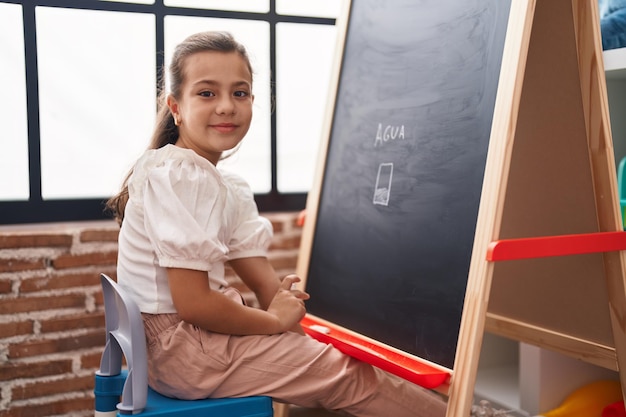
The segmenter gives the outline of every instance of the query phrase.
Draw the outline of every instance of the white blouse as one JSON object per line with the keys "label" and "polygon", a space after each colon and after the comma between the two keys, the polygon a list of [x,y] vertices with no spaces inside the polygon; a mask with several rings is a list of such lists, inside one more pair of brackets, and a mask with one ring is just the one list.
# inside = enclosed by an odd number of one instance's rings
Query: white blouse
{"label": "white blouse", "polygon": [[117,276],[118,283],[132,295],[142,312],[155,314],[175,312],[170,292],[165,268],[170,267],[207,271],[211,288],[218,289],[227,285],[224,275],[224,262],[233,259],[266,255],[272,236],[271,222],[259,215],[250,187],[243,179],[233,174],[218,170],[214,165],[191,150],[170,145],[147,151],[137,162],[129,181],[129,197],[119,237]]}

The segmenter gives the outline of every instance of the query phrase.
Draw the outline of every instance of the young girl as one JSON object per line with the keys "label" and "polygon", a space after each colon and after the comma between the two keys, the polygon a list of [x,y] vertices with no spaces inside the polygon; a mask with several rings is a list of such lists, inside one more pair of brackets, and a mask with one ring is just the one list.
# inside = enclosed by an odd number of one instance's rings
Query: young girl
{"label": "young girl", "polygon": [[[322,407],[359,416],[445,416],[445,404],[437,395],[343,354],[334,348],[304,335],[298,323],[305,314],[306,293],[290,288],[300,279],[292,274],[279,281],[266,256],[272,235],[271,223],[259,216],[250,187],[240,178],[215,168],[224,152],[237,148],[248,130],[252,115],[252,70],[245,49],[227,33],[207,32],[190,36],[176,48],[170,67],[170,94],[162,92],[158,117],[150,148],[136,163],[121,192],[110,200],[108,206],[121,224],[117,276],[119,284],[132,295],[142,312],[148,345],[149,385],[166,396],[187,399],[268,395],[279,401],[310,407]],[[228,287],[223,275],[226,261],[257,297],[262,309],[246,306],[238,292]]]}

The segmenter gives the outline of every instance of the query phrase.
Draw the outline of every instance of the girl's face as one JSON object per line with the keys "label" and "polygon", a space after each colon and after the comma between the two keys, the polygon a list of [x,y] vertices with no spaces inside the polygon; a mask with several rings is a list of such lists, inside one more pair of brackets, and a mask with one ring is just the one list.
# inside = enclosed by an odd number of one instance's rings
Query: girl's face
{"label": "girl's face", "polygon": [[236,52],[228,53],[212,51],[196,53],[187,57],[184,62],[185,73],[179,100],[171,96],[168,97],[168,105],[179,126],[179,137],[175,145],[193,150],[198,154],[215,164],[219,161],[222,152],[233,149],[239,144],[249,129],[252,116],[252,106],[254,97],[252,93],[252,76],[244,59]]}

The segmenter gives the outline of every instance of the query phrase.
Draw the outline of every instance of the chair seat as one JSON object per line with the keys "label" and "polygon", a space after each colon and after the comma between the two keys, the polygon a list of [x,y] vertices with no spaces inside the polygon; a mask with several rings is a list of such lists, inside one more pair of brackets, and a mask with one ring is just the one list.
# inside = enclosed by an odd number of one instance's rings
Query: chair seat
{"label": "chair seat", "polygon": [[150,416],[169,417],[179,416],[192,417],[269,417],[273,416],[272,401],[271,397],[216,398],[210,398],[205,400],[185,401],[166,397],[158,393],[151,388],[148,388],[148,401],[145,408],[138,416],[146,417]]}
{"label": "chair seat", "polygon": [[270,397],[259,396],[238,398],[209,399],[195,400],[179,400],[166,397],[161,395],[149,387],[146,407],[138,416],[180,417],[178,416],[193,417],[273,417],[272,401]]}
{"label": "chair seat", "polygon": [[[147,387],[146,405],[141,412],[132,414],[141,417],[155,416],[164,417],[273,417],[273,405],[271,397],[261,396],[255,396],[239,398],[206,399],[198,400],[180,400],[166,397]],[[96,415],[105,416],[113,415],[122,416],[130,415],[130,413],[116,410],[128,371],[123,369],[120,374],[112,376],[95,375],[95,405]]]}

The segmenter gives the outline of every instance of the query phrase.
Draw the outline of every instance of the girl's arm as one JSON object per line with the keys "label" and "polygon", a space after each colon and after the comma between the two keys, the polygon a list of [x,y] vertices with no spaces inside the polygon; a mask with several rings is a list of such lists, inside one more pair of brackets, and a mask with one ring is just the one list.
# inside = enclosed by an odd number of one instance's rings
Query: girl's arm
{"label": "girl's arm", "polygon": [[[275,271],[269,261],[266,257],[248,257],[231,260],[229,264],[250,290],[254,292],[262,309],[267,309],[282,282],[277,277]],[[298,322],[290,330],[301,334],[305,334]],[[300,298],[305,299],[309,298],[307,294],[301,293]],[[289,277],[297,277],[294,275],[289,275]]]}
{"label": "girl's arm", "polygon": [[178,314],[182,320],[207,330],[220,333],[241,335],[282,333],[291,329],[300,321],[306,312],[303,299],[306,295],[298,291],[290,291],[291,285],[300,279],[295,276],[287,277],[276,290],[267,310],[261,310],[236,303],[220,292],[212,290],[209,285],[206,271],[200,271],[177,268],[168,268],[168,280],[173,302]]}
{"label": "girl's arm", "polygon": [[254,292],[259,302],[262,309],[266,310],[269,306],[280,285],[280,281],[277,277],[275,271],[266,257],[250,257],[231,260],[229,264],[250,290]]}

